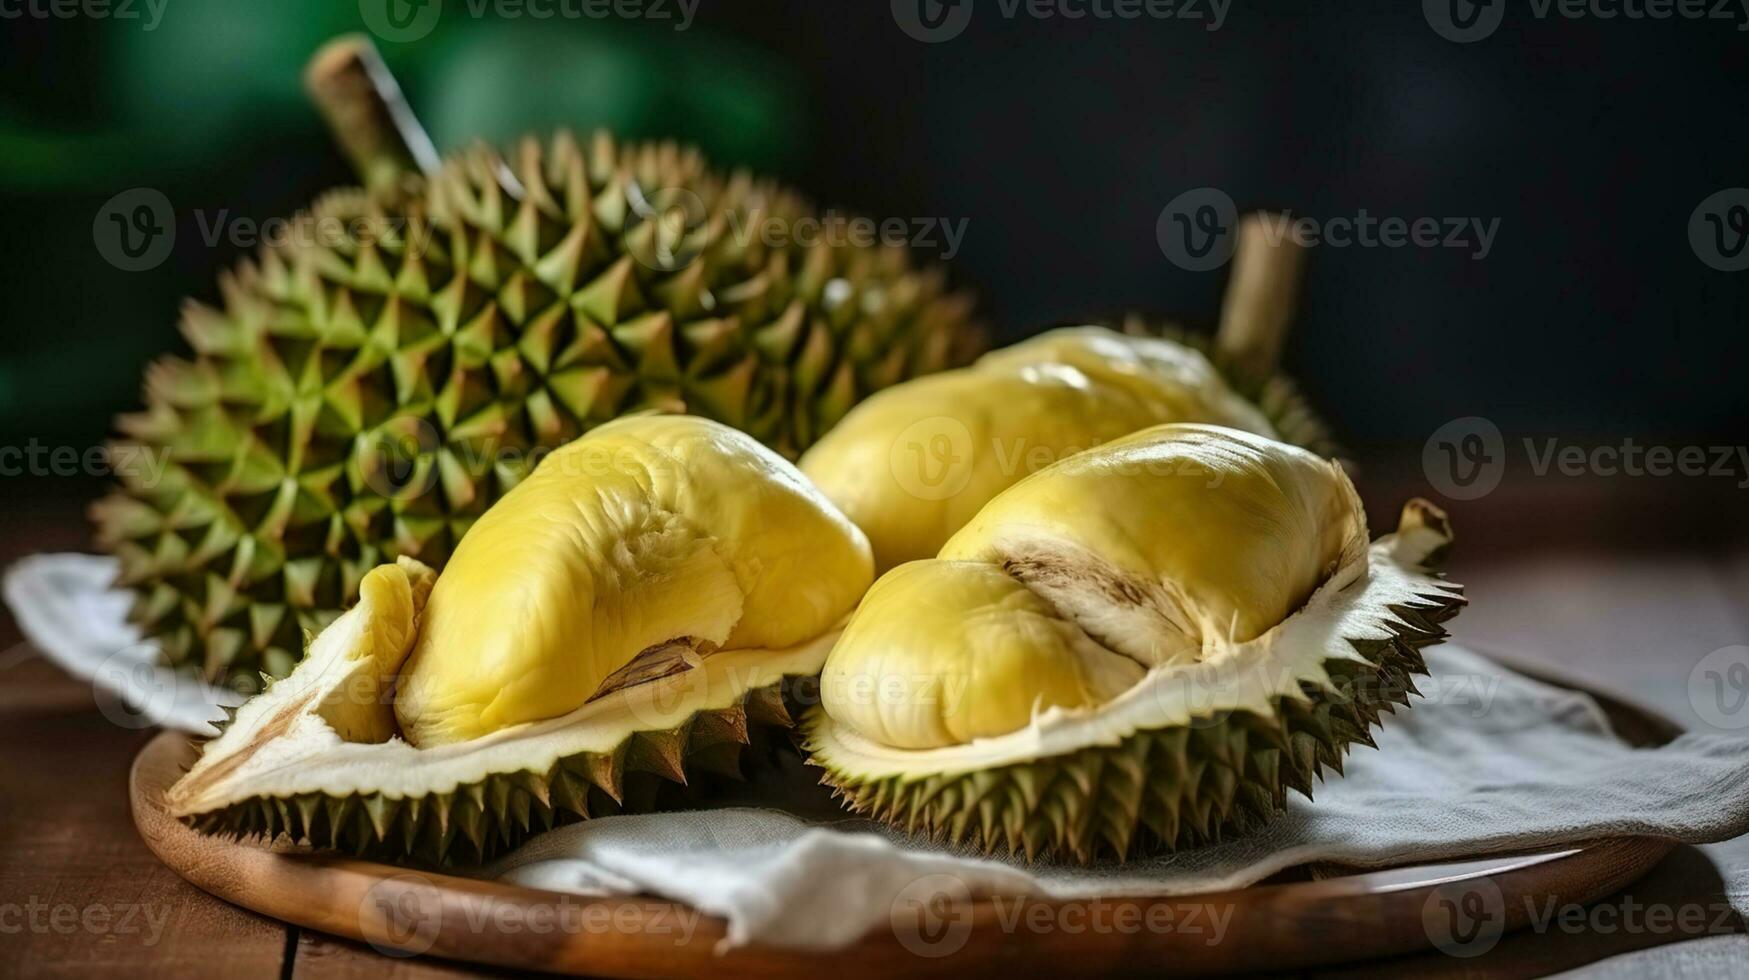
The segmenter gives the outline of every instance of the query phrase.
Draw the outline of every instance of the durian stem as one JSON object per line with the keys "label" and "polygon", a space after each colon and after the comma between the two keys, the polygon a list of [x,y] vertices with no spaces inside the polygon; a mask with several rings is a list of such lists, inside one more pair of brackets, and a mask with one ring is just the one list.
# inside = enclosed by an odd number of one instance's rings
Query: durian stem
{"label": "durian stem", "polygon": [[1255,379],[1266,379],[1275,373],[1294,313],[1307,249],[1293,229],[1291,216],[1268,213],[1246,214],[1239,224],[1236,248],[1216,336],[1216,347],[1236,369]]}
{"label": "durian stem", "polygon": [[432,173],[441,165],[435,147],[403,97],[401,89],[368,38],[357,34],[341,36],[325,44],[310,60],[303,76],[307,91],[367,189],[377,193],[393,193],[411,173]]}

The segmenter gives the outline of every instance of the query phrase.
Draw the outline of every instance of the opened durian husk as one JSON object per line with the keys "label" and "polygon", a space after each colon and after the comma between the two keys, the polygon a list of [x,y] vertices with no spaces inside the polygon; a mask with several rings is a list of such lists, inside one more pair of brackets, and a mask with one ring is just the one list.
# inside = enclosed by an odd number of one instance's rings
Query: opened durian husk
{"label": "opened durian husk", "polygon": [[555,823],[654,804],[628,782],[685,784],[697,771],[732,773],[755,725],[790,726],[781,691],[786,679],[816,675],[844,619],[873,576],[866,539],[781,457],[727,426],[689,417],[640,417],[611,422],[550,456],[476,525],[441,576],[410,558],[374,569],[361,582],[361,601],[315,638],[298,669],[243,705],[168,795],[171,813],[208,832],[288,837],[315,846],[434,861],[481,860]]}
{"label": "opened durian husk", "polygon": [[1450,542],[1449,522],[1425,500],[1407,504],[1396,532],[1368,545],[1359,501],[1341,467],[1290,446],[1216,427],[1166,424],[1044,468],[999,496],[933,558],[889,570],[869,591],[826,662],[819,703],[801,720],[805,747],[852,809],[917,834],[997,852],[1081,862],[1207,844],[1255,827],[1283,808],[1289,788],[1309,795],[1323,769],[1341,770],[1343,752],[1416,691],[1411,677],[1426,672],[1419,650],[1447,635],[1440,625],[1462,606],[1461,592],[1432,571]]}

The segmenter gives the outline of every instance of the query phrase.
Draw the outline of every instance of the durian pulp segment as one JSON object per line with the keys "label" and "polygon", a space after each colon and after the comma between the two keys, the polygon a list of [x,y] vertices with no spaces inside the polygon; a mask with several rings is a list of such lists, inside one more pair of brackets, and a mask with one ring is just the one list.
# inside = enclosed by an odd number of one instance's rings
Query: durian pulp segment
{"label": "durian pulp segment", "polygon": [[989,352],[978,359],[974,368],[991,372],[1018,371],[1042,365],[1064,365],[1082,372],[1096,383],[1126,389],[1143,402],[1158,421],[1205,422],[1276,437],[1277,429],[1264,412],[1233,390],[1204,353],[1173,338],[1123,334],[1106,327],[1088,325],[1052,329],[1014,345]]}
{"label": "durian pulp segment", "polygon": [[635,658],[675,646],[706,661],[738,649],[788,649],[825,633],[855,605],[873,577],[866,538],[788,463],[741,432],[691,417],[640,417],[610,423],[554,453],[475,525],[437,581],[426,614],[426,624],[402,673],[395,709],[408,741],[423,746],[474,739],[512,725],[562,715],[589,700]]}
{"label": "durian pulp segment", "polygon": [[1171,848],[1208,842],[1248,828],[1280,810],[1289,787],[1308,794],[1322,767],[1339,769],[1344,749],[1414,691],[1411,676],[1426,670],[1417,650],[1445,636],[1439,625],[1462,605],[1461,592],[1427,569],[1451,540],[1445,516],[1421,500],[1406,506],[1398,532],[1367,546],[1359,500],[1339,467],[1298,449],[1218,427],[1166,424],[1043,469],[990,502],[934,559],[902,565],[875,582],[822,671],[822,701],[801,724],[812,759],[853,808],[914,831],[986,848],[1084,861],[1145,846]]}
{"label": "durian pulp segment", "polygon": [[1233,391],[1207,357],[1188,345],[1160,337],[1129,336],[1101,326],[1060,328],[982,357],[970,367],[913,380],[875,395],[854,409],[801,458],[801,469],[870,536],[879,569],[935,555],[942,544],[996,495],[1045,465],[1149,426],[1171,422],[1205,422],[1283,438],[1264,410]]}
{"label": "durian pulp segment", "polygon": [[1442,533],[1429,534],[1416,522],[1419,504],[1410,504],[1400,530],[1371,544],[1366,561],[1343,567],[1294,615],[1251,641],[1227,646],[1210,659],[1148,672],[1108,702],[1093,700],[1086,706],[1062,705],[1041,709],[1029,724],[1007,733],[924,750],[901,750],[866,736],[819,708],[810,709],[804,728],[816,760],[834,772],[852,770],[859,781],[893,778],[909,783],[931,777],[968,775],[1009,765],[1036,762],[1091,747],[1119,745],[1135,733],[1187,726],[1239,710],[1267,718],[1276,714],[1271,702],[1281,698],[1308,703],[1302,684],[1334,691],[1330,660],[1367,666],[1369,660],[1355,649],[1355,643],[1387,643],[1400,637],[1400,627],[1421,617],[1403,618],[1393,607],[1424,610],[1451,597],[1458,588],[1421,567],[1428,554],[1450,542]]}
{"label": "durian pulp segment", "polygon": [[[930,560],[909,563],[885,575],[861,604],[822,675],[823,706],[839,721],[896,747],[931,748],[1005,734],[1028,725],[1041,707],[1095,707],[1137,682],[1148,671],[1198,663],[1265,632],[1298,608],[1336,570],[1362,562],[1366,546],[1364,513],[1349,481],[1337,465],[1290,446],[1220,426],[1176,424],[1151,428],[1059,462],[1021,481],[992,500]],[[860,697],[853,689],[888,688],[887,697]]]}
{"label": "durian pulp segment", "polygon": [[683,785],[693,769],[734,772],[751,723],[790,726],[779,688],[785,678],[816,675],[845,618],[873,576],[867,541],[788,463],[744,433],[695,417],[640,416],[607,424],[553,455],[480,521],[441,576],[409,559],[373,570],[361,582],[361,602],[320,634],[293,673],[248,702],[168,795],[173,813],[211,832],[288,834],[328,846],[449,861],[458,851],[479,859],[555,822],[620,807],[624,775],[637,770]]}
{"label": "durian pulp segment", "polygon": [[1099,642],[1147,668],[1204,659],[1224,645],[1251,639],[1283,620],[1338,568],[1361,560],[1367,543],[1365,511],[1341,466],[1294,447],[1236,430],[1192,423],[1151,428],[1066,459],[1022,481],[990,502],[940,550],[939,559],[995,563],[1039,594]]}

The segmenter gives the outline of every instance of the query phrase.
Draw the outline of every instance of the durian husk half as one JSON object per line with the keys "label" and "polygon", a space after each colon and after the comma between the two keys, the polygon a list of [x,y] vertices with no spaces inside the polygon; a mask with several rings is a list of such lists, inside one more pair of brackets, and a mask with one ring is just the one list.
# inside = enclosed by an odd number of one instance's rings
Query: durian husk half
{"label": "durian husk half", "polygon": [[366,704],[379,731],[392,724],[393,680],[411,647],[435,573],[409,558],[366,575],[360,602],[315,639],[299,668],[235,710],[186,775],[168,790],[169,812],[205,833],[288,842],[363,855],[445,864],[481,862],[548,828],[591,817],[654,808],[665,786],[682,787],[701,773],[738,778],[742,753],[760,727],[788,729],[793,723],[782,692],[786,678],[817,675],[837,631],[791,649],[730,651],[706,658],[694,669],[623,689],[557,718],[518,726],[480,739],[420,749],[401,739],[355,740],[370,722],[347,729],[344,712]]}
{"label": "durian husk half", "polygon": [[791,725],[782,690],[787,678],[814,677],[873,573],[867,539],[785,460],[746,434],[715,422],[687,416],[641,416],[610,422],[554,453],[483,516],[441,574],[406,556],[363,576],[359,602],[319,634],[293,672],[241,706],[166,796],[171,814],[208,833],[280,838],[317,847],[440,863],[483,860],[558,822],[663,805],[701,773],[734,775],[757,727]]}
{"label": "durian husk half", "polygon": [[1373,542],[1360,559],[1337,569],[1298,610],[1270,630],[1214,659],[1150,672],[1141,682],[1094,711],[1045,711],[1019,731],[953,746],[906,750],[883,745],[836,721],[820,706],[810,707],[801,722],[804,746],[828,783],[851,809],[920,836],[988,852],[1081,863],[1207,845],[1255,829],[1285,807],[1290,789],[1309,797],[1325,769],[1341,773],[1344,754],[1352,744],[1374,745],[1370,730],[1417,692],[1413,678],[1428,672],[1420,651],[1449,635],[1441,625],[1463,607],[1462,590],[1435,571],[1451,541],[1450,525],[1441,510],[1418,498],[1404,507],[1397,531]]}

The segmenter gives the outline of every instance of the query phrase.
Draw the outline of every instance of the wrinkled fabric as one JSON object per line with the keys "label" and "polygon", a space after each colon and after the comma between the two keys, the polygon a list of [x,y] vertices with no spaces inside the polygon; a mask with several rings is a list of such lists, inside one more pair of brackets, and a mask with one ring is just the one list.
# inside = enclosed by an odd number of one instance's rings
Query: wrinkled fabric
{"label": "wrinkled fabric", "polygon": [[535,887],[586,894],[657,894],[728,919],[728,943],[758,942],[812,949],[843,948],[871,929],[889,928],[895,910],[916,898],[919,881],[947,874],[950,892],[978,896],[1026,894],[1068,899],[1129,895],[1180,895],[1245,887],[1289,867],[1315,862],[1375,868],[1569,845],[1605,837],[1642,834],[1690,844],[1719,841],[1749,832],[1749,738],[1689,733],[1658,749],[1636,749],[1617,739],[1592,698],[1520,676],[1462,648],[1448,645],[1425,651],[1434,676],[1417,681],[1425,697],[1377,731],[1378,751],[1357,745],[1346,759],[1344,776],[1329,773],[1311,801],[1291,794],[1287,811],[1252,836],[1180,854],[1079,867],[985,858],[917,841],[873,822],[833,815],[811,768],[799,767],[752,789],[784,805],[612,817],[562,828],[541,836],[486,870],[484,875]]}
{"label": "wrinkled fabric", "polygon": [[[1636,749],[1617,739],[1592,698],[1525,678],[1456,645],[1425,651],[1433,677],[1417,680],[1424,696],[1375,733],[1379,749],[1353,748],[1341,777],[1331,772],[1310,801],[1293,794],[1286,811],[1254,835],[1190,852],[1082,867],[990,859],[923,842],[837,810],[813,769],[798,764],[764,773],[717,809],[603,818],[551,831],[477,873],[483,877],[584,895],[655,894],[727,919],[729,944],[756,942],[810,949],[841,949],[872,929],[889,928],[895,908],[945,880],[969,895],[1038,895],[1059,898],[1188,894],[1244,887],[1286,868],[1311,862],[1382,867],[1570,845],[1603,837],[1643,834],[1689,844],[1721,841],[1749,833],[1749,737],[1689,733],[1660,748]],[[130,597],[113,589],[114,559],[81,555],[44,555],[18,562],[5,576],[5,598],[29,640],[66,670],[120,696],[133,710],[129,722],[199,732],[227,694],[155,666],[155,653],[124,620]]]}
{"label": "wrinkled fabric", "polygon": [[114,587],[120,565],[114,557],[66,553],[29,556],[6,569],[3,585],[4,598],[27,641],[73,677],[89,681],[100,695],[99,705],[112,721],[134,728],[160,727],[201,735],[217,734],[211,722],[224,717],[219,705],[234,706],[244,700],[241,694],[204,683],[192,674],[170,670],[160,662],[159,651],[126,619],[134,594]]}

